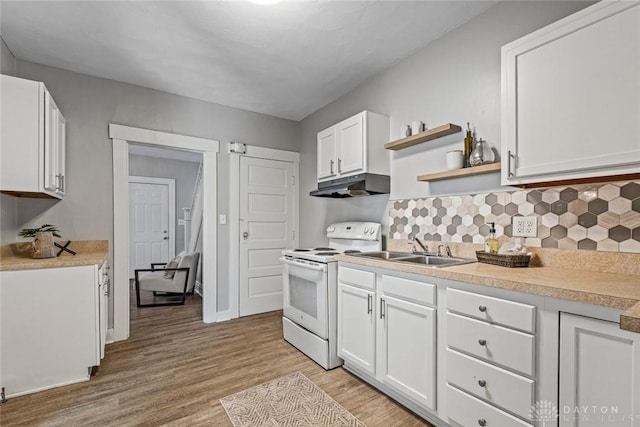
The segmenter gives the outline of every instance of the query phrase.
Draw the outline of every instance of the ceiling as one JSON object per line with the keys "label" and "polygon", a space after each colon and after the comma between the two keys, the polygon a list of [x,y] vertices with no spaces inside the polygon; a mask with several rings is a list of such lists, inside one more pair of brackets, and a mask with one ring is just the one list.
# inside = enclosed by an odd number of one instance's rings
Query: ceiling
{"label": "ceiling", "polygon": [[262,5],[244,1],[13,1],[1,0],[0,5],[0,34],[13,54],[19,59],[137,85],[210,102],[294,120],[300,120],[350,91],[370,77],[400,61],[448,31],[458,26],[492,6],[496,1],[286,1],[271,5]]}

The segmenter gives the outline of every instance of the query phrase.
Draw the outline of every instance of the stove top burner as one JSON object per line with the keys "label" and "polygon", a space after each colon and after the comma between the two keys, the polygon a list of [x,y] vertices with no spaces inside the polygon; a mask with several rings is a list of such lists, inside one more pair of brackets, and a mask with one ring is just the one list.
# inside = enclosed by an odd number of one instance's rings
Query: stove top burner
{"label": "stove top burner", "polygon": [[358,253],[362,253],[361,252],[360,250],[346,250],[342,253],[347,254]]}
{"label": "stove top burner", "polygon": [[317,248],[314,248],[314,250],[319,251],[335,251],[335,249],[334,248],[326,247],[321,247]]}
{"label": "stove top burner", "polygon": [[296,248],[298,249],[294,249],[293,252],[308,252],[311,250],[307,249],[302,249]]}
{"label": "stove top burner", "polygon": [[338,252],[333,251],[331,252],[319,252],[314,255],[325,256],[336,255],[340,253]]}

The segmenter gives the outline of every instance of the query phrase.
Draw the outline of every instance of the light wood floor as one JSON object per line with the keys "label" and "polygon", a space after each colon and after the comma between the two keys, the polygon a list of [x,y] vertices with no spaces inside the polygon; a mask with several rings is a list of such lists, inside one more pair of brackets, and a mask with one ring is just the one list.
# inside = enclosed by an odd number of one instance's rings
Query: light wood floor
{"label": "light wood floor", "polygon": [[138,309],[131,307],[131,336],[129,340],[107,345],[105,358],[97,374],[90,381],[11,399],[0,406],[0,426],[82,426],[185,425],[231,426],[219,398],[299,370],[368,426],[421,426],[430,425],[340,367],[327,372],[282,339],[281,312],[274,312],[208,325],[201,322],[201,299],[192,295],[185,306]]}

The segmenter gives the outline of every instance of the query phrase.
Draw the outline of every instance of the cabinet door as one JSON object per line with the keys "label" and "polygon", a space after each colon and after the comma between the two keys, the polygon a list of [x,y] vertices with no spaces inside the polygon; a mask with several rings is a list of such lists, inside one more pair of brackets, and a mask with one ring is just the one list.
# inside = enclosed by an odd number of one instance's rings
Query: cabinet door
{"label": "cabinet door", "polygon": [[371,374],[375,374],[375,332],[374,293],[366,290],[339,283],[338,288],[338,356],[342,358],[347,362]]}
{"label": "cabinet door", "polygon": [[60,195],[64,195],[66,191],[66,178],[65,174],[66,170],[66,161],[65,157],[66,153],[66,122],[62,114],[58,109],[57,114],[57,121],[56,154],[56,174],[58,177],[58,185],[59,187],[58,192]]}
{"label": "cabinet door", "polygon": [[364,171],[366,167],[365,161],[366,155],[365,115],[362,113],[345,120],[337,125],[336,128],[338,147],[337,171],[342,176],[356,174]]}
{"label": "cabinet door", "polygon": [[0,366],[1,384],[9,397],[30,393],[50,388],[87,380],[89,368],[99,363],[96,332],[98,319],[97,306],[97,266],[77,266],[79,267],[49,268],[29,270],[0,271],[0,306]]}
{"label": "cabinet door", "polygon": [[559,406],[560,426],[592,426],[617,425],[636,426],[640,425],[640,334],[620,330],[619,324],[565,313],[561,313],[560,326],[560,371],[559,380],[560,384]]}
{"label": "cabinet door", "polygon": [[332,127],[330,128],[318,133],[317,140],[317,180],[328,179],[336,176],[337,167],[336,163],[337,151],[336,127]]}
{"label": "cabinet door", "polygon": [[637,173],[637,166],[640,161],[640,147],[638,140],[640,129],[640,2],[602,2],[503,47],[502,57],[503,87],[503,181],[503,185],[632,173]]}
{"label": "cabinet door", "polygon": [[100,284],[98,297],[99,301],[99,329],[100,359],[103,359],[105,350],[108,318],[107,309],[108,311],[108,300],[110,283],[109,280],[108,271],[109,267],[104,263],[100,268],[98,274],[98,279]]}
{"label": "cabinet door", "polygon": [[59,133],[58,129],[59,123],[58,117],[59,111],[55,102],[46,89],[44,92],[44,116],[45,120],[44,127],[44,189],[54,192],[58,192],[60,185],[60,177],[58,171],[58,163],[59,159],[58,148],[58,139]]}
{"label": "cabinet door", "polygon": [[381,341],[378,365],[379,377],[391,387],[417,402],[431,409],[435,409],[436,363],[435,331],[436,321],[436,309],[419,305],[388,296],[380,298],[379,333]]}

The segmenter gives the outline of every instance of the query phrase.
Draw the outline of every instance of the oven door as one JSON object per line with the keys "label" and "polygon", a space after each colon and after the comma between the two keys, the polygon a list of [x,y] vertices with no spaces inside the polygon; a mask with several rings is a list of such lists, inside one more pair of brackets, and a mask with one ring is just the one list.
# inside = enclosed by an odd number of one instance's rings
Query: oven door
{"label": "oven door", "polygon": [[287,258],[281,258],[283,265],[283,312],[287,318],[324,339],[328,339],[328,319],[327,294],[328,280],[327,273],[329,267],[325,264]]}

